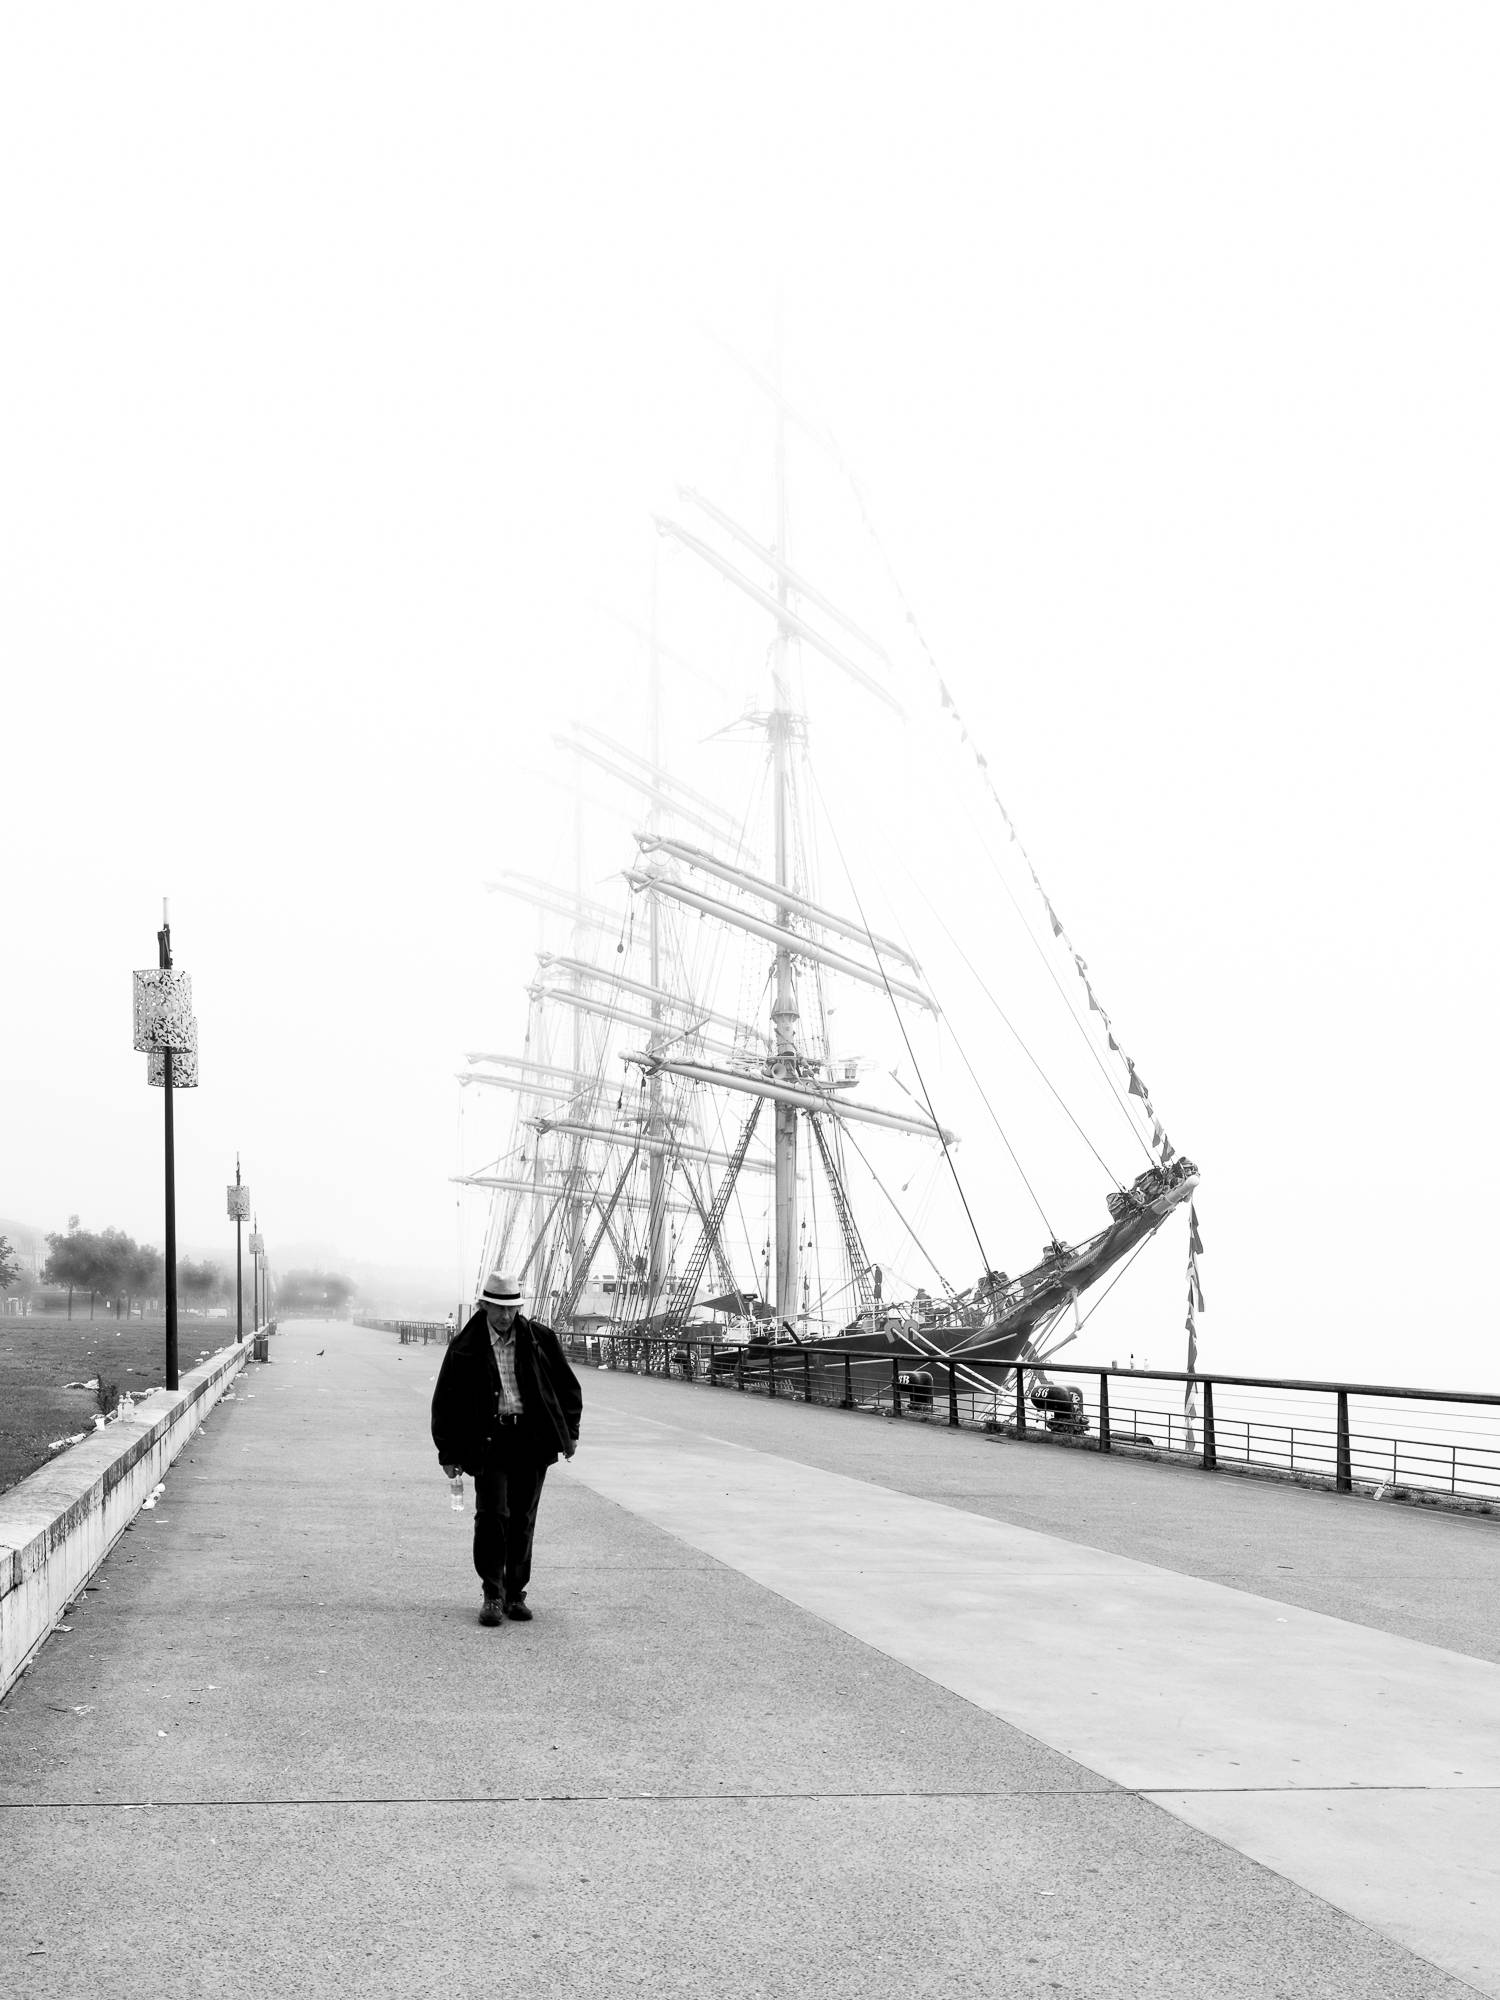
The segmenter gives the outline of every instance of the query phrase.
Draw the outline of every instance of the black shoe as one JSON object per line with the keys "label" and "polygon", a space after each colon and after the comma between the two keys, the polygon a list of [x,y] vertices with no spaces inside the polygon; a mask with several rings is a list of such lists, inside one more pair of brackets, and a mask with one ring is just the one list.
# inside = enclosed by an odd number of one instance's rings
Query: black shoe
{"label": "black shoe", "polygon": [[513,1621],[522,1622],[527,1622],[533,1619],[534,1614],[526,1604],[523,1598],[516,1598],[507,1601],[504,1605],[505,1615]]}
{"label": "black shoe", "polygon": [[484,1597],[478,1621],[482,1626],[491,1627],[499,1626],[502,1622],[502,1606],[500,1597],[486,1593]]}

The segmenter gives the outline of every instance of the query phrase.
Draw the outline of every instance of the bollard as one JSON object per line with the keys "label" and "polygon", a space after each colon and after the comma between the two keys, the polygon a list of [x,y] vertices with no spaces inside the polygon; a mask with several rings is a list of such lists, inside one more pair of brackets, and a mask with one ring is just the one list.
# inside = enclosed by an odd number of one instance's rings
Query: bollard
{"label": "bollard", "polygon": [[1099,1391],[1099,1450],[1110,1451],[1111,1445],[1108,1375],[1107,1371],[1101,1369]]}

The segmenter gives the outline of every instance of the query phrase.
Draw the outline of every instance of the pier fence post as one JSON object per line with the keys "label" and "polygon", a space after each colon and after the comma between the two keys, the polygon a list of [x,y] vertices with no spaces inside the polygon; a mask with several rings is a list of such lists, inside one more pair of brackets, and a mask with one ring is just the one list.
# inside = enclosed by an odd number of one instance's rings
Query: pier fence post
{"label": "pier fence post", "polygon": [[842,1405],[843,1409],[853,1409],[855,1406],[852,1388],[852,1367],[850,1355],[846,1350],[843,1359],[844,1387],[844,1395]]}
{"label": "pier fence post", "polygon": [[1216,1446],[1216,1437],[1212,1381],[1204,1381],[1203,1436],[1203,1470],[1217,1470]]}
{"label": "pier fence post", "polygon": [[948,1426],[954,1428],[960,1427],[956,1365],[950,1358],[948,1369]]}
{"label": "pier fence post", "polygon": [[899,1376],[899,1360],[893,1356],[891,1362],[892,1412],[892,1416],[898,1418],[902,1415]]}
{"label": "pier fence post", "polygon": [[1336,1490],[1340,1492],[1352,1492],[1351,1446],[1349,1421],[1348,1390],[1340,1388],[1337,1393],[1337,1431]]}
{"label": "pier fence post", "polygon": [[1109,1404],[1108,1372],[1101,1369],[1099,1381],[1099,1450],[1108,1452],[1111,1448],[1110,1411]]}
{"label": "pier fence post", "polygon": [[1015,1369],[1016,1425],[1018,1433],[1025,1433],[1027,1426],[1024,1386],[1024,1377],[1022,1368],[1018,1362]]}

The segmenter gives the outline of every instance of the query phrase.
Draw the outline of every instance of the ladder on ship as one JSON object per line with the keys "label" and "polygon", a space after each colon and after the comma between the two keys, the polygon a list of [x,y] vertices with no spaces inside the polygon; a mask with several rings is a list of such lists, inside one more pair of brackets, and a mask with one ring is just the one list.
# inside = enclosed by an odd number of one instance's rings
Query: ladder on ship
{"label": "ladder on ship", "polygon": [[721,1232],[738,1175],[746,1157],[757,1125],[764,1100],[757,1097],[747,1118],[710,1210],[703,1218],[703,1229],[688,1261],[678,1296],[673,1300],[664,1323],[664,1333],[669,1340],[680,1334],[692,1309],[711,1254],[717,1253],[723,1260]]}

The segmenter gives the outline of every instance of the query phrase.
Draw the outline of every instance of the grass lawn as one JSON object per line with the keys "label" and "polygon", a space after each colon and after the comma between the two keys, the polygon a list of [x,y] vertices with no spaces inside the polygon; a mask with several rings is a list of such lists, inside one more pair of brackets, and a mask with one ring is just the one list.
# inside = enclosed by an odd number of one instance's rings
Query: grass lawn
{"label": "grass lawn", "polygon": [[[86,1305],[83,1316],[37,1315],[19,1319],[0,1315],[0,1491],[56,1457],[48,1445],[91,1428],[99,1407],[94,1390],[66,1386],[97,1380],[134,1396],[165,1383],[165,1321],[159,1318],[87,1318]],[[235,1321],[180,1317],[178,1330],[179,1372],[185,1374],[198,1360],[235,1340]],[[251,1331],[246,1311],[246,1338]]]}

